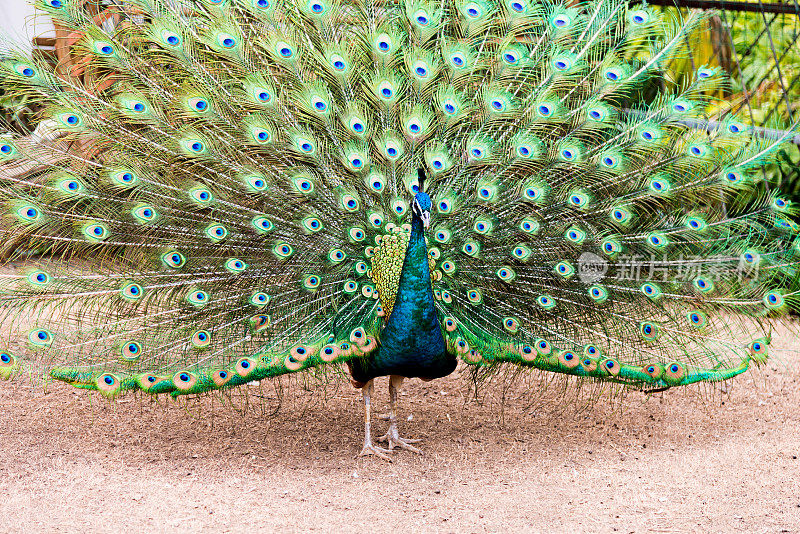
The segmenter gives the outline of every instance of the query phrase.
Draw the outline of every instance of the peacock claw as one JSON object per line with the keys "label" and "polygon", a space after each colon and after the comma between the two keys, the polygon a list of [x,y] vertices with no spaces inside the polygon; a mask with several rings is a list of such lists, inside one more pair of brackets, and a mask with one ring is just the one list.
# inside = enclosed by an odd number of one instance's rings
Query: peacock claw
{"label": "peacock claw", "polygon": [[399,436],[396,426],[391,426],[385,435],[378,437],[376,441],[381,442],[386,442],[389,451],[394,452],[395,446],[418,454],[422,454],[422,450],[412,445],[412,443],[418,443],[423,440],[419,439],[403,438]]}
{"label": "peacock claw", "polygon": [[394,452],[393,450],[381,448],[373,444],[365,444],[363,448],[356,458],[364,456],[375,456],[386,461],[391,462],[393,461],[391,457],[387,455]]}
{"label": "peacock claw", "polygon": [[388,446],[388,450],[393,452],[395,448],[400,448],[408,450],[417,454],[422,454],[422,450],[412,445],[412,443],[420,443],[421,439],[400,438],[397,428],[396,408],[398,393],[403,381],[403,377],[398,375],[391,375],[389,383],[389,400],[390,410],[387,416],[381,418],[389,421],[389,427],[386,434],[376,439],[379,442],[386,442]]}
{"label": "peacock claw", "polygon": [[388,455],[394,451],[376,446],[371,437],[371,404],[370,400],[373,390],[373,380],[369,380],[362,388],[362,392],[365,408],[365,423],[364,444],[362,449],[356,458],[364,456],[375,456],[392,463],[392,460]]}

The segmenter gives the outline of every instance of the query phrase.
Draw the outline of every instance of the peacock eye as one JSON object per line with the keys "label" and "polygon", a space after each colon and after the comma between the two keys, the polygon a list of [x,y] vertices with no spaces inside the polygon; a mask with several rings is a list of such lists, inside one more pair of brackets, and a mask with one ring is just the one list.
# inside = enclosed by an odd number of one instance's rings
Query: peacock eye
{"label": "peacock eye", "polygon": [[560,28],[565,27],[569,24],[570,20],[569,18],[563,15],[559,15],[553,19],[553,24],[558,27]]}

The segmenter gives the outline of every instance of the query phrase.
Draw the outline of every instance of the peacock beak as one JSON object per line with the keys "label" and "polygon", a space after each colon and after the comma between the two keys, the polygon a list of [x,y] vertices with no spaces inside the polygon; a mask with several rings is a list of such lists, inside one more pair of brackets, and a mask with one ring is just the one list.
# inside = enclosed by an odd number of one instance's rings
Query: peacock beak
{"label": "peacock beak", "polygon": [[425,229],[429,228],[430,222],[430,212],[428,211],[423,211],[421,214],[421,218],[423,225]]}

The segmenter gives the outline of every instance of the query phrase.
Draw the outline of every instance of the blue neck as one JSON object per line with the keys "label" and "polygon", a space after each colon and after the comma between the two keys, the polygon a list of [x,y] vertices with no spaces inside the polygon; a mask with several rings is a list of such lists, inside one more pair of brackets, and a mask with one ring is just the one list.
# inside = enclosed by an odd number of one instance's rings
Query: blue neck
{"label": "blue neck", "polygon": [[427,248],[425,242],[422,221],[414,216],[412,223],[412,230],[399,282],[397,297],[393,310],[385,328],[383,337],[387,334],[393,334],[394,329],[405,338],[407,333],[416,338],[422,333],[434,333],[441,337],[437,313],[435,309],[429,269]]}
{"label": "blue neck", "polygon": [[408,377],[436,378],[447,375],[455,369],[456,361],[454,355],[448,354],[435,308],[422,221],[414,216],[412,230],[401,273],[397,295],[393,310],[380,336],[380,348],[368,359],[362,372],[354,372],[353,376],[359,380],[392,374]]}

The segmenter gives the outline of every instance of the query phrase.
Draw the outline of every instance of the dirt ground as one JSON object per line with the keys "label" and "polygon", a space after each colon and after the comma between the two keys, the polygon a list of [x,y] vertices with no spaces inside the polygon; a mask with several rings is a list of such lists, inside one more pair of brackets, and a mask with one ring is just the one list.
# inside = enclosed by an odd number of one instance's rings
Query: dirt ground
{"label": "dirt ground", "polygon": [[[241,395],[233,399],[238,411],[210,398],[181,402],[126,397],[112,404],[61,384],[51,384],[46,391],[28,385],[0,383],[0,532],[152,531],[405,532],[528,532],[532,531],[667,532],[800,532],[800,351],[800,341],[784,331],[771,364],[715,389],[704,387],[673,390],[646,398],[637,391],[613,398],[590,389],[577,394],[573,383],[563,395],[554,381],[547,389],[542,378],[528,377],[503,390],[500,380],[486,386],[476,401],[463,374],[428,383],[411,381],[401,396],[401,434],[424,438],[424,456],[399,451],[391,464],[372,458],[354,459],[362,440],[361,396],[348,385],[307,392],[295,381],[286,382],[278,414],[269,413],[279,400],[273,383],[248,388],[248,410]],[[386,379],[379,382],[375,409],[386,409]],[[384,431],[386,422],[378,421],[375,430]]]}

